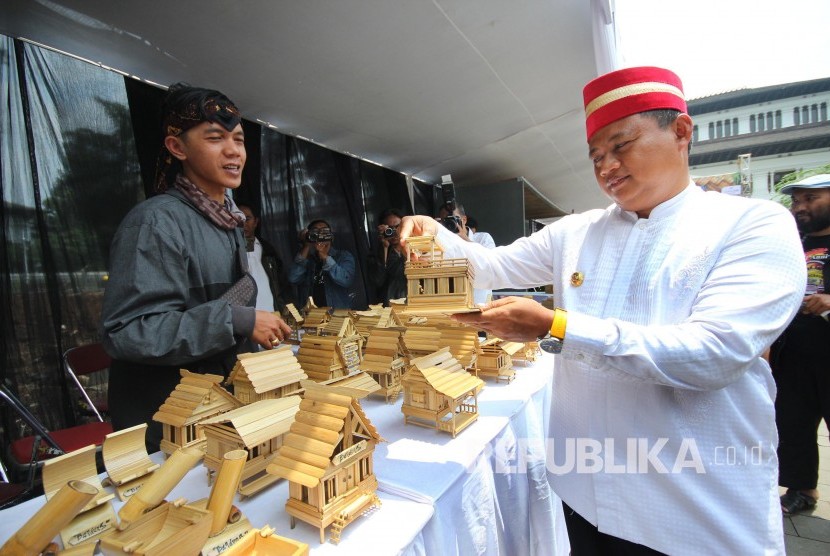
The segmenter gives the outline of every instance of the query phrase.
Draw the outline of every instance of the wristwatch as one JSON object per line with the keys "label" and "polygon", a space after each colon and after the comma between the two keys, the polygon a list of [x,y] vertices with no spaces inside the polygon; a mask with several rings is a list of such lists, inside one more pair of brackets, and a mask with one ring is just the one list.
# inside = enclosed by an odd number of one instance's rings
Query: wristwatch
{"label": "wristwatch", "polygon": [[557,354],[561,352],[563,345],[567,320],[567,311],[560,308],[555,308],[553,321],[549,333],[539,341],[539,348],[548,353]]}

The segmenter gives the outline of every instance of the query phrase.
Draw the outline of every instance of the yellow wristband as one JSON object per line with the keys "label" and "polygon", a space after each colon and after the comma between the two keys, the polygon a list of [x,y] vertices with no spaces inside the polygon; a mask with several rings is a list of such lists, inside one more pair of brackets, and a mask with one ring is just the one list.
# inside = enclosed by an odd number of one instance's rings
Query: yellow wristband
{"label": "yellow wristband", "polygon": [[560,308],[554,308],[554,316],[550,331],[551,336],[560,340],[564,340],[567,323],[567,311]]}

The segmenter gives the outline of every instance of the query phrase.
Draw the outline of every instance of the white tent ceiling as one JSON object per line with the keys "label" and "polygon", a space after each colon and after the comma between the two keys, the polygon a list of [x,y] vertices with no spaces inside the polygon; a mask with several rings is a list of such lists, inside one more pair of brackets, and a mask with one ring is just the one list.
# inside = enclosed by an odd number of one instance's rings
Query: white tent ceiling
{"label": "white tent ceiling", "polygon": [[580,88],[598,73],[596,61],[608,56],[594,51],[608,49],[610,22],[610,0],[374,0],[6,0],[0,13],[0,33],[37,42],[163,86],[179,80],[219,89],[235,100],[247,118],[270,123],[282,132],[309,139],[335,150],[356,155],[434,184],[450,172],[459,187],[490,183],[523,175],[550,202],[566,212],[608,205],[597,186],[587,158]]}

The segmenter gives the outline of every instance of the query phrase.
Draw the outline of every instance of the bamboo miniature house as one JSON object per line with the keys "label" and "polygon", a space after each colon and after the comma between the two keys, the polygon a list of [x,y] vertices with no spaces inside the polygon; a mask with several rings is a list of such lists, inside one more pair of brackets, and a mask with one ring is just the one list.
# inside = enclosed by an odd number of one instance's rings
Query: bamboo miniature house
{"label": "bamboo miniature house", "polygon": [[201,422],[207,442],[204,464],[208,472],[208,483],[212,485],[215,475],[221,467],[224,456],[227,452],[241,449],[247,451],[248,456],[243,468],[238,490],[241,496],[250,496],[273,484],[278,478],[264,472],[267,466],[274,458],[277,450],[282,444],[283,437],[288,431],[300,405],[300,396],[289,396],[285,398],[262,400]]}
{"label": "bamboo miniature house", "polygon": [[115,495],[105,491],[99,478],[96,462],[96,446],[91,445],[52,459],[45,460],[42,472],[43,487],[46,499],[50,500],[70,481],[79,480],[97,489],[97,494],[81,509],[73,520],[59,531],[64,548],[71,548],[87,543],[95,543],[101,535],[113,529],[118,522],[111,502]]}
{"label": "bamboo miniature house", "polygon": [[511,354],[514,364],[521,363],[524,365],[528,365],[536,360],[541,353],[541,349],[538,342],[534,341],[524,342],[507,342],[503,342],[506,350],[514,349],[513,344],[518,344],[521,346]]}
{"label": "bamboo miniature house", "polygon": [[311,298],[310,296],[302,311],[304,321],[303,319],[302,328],[315,334],[318,327],[328,322],[330,315],[330,307],[318,307],[314,304],[312,296]]}
{"label": "bamboo miniature house", "polygon": [[302,368],[311,380],[321,382],[350,374],[358,370],[361,359],[361,337],[357,335],[340,337],[336,336],[319,336],[312,334],[304,334],[298,351],[297,358]]}
{"label": "bamboo miniature house", "polygon": [[352,311],[353,319],[358,332],[364,339],[368,339],[371,330],[375,328],[397,328],[403,331],[405,327],[398,314],[392,307],[384,307],[380,305],[370,305],[369,310],[363,311]]}
{"label": "bamboo miniature house", "polygon": [[300,330],[305,319],[293,303],[286,304],[285,317],[285,321],[291,329],[291,332],[288,337],[284,339],[284,343],[293,344],[299,344],[300,338]]}
{"label": "bamboo miniature house", "polygon": [[414,359],[434,353],[437,347],[441,346],[441,333],[436,327],[419,324],[415,326],[409,326],[406,330],[403,336],[403,343],[404,355],[407,360],[407,366]]}
{"label": "bamboo miniature house", "polygon": [[141,488],[142,484],[150,479],[152,475],[160,466],[151,460],[147,451],[145,443],[147,424],[146,423],[111,433],[105,437],[102,447],[103,462],[108,475],[107,479],[115,488],[120,500],[125,501]]}
{"label": "bamboo miniature house", "polygon": [[359,402],[348,390],[305,381],[305,395],[290,431],[272,464],[268,466],[268,472],[289,481],[289,499],[285,506],[293,529],[297,518],[319,528],[321,543],[325,542],[325,530],[332,524],[332,541],[338,544],[342,529],[372,506],[379,506],[380,502],[376,495],[377,483],[373,468],[373,455],[376,444],[383,440],[362,409]]}
{"label": "bamboo miniature house", "polygon": [[503,380],[509,383],[515,378],[515,371],[512,367],[513,363],[511,352],[514,353],[523,347],[523,344],[518,342],[504,342],[498,338],[489,338],[481,343],[477,362],[478,376],[494,378],[498,381]]}
{"label": "bamboo miniature house", "polygon": [[429,355],[414,359],[409,369],[402,378],[404,398],[401,410],[406,424],[413,424],[451,433],[453,437],[477,420],[478,416],[477,396],[484,385],[482,380],[469,374],[451,354],[447,346]]}
{"label": "bamboo miniature house", "polygon": [[204,450],[205,439],[197,424],[203,420],[239,407],[243,404],[220,385],[224,377],[217,375],[193,373],[183,369],[180,372],[182,379],[152,418],[161,424],[163,437],[160,443],[160,450],[169,455],[181,447],[194,446]]}
{"label": "bamboo miniature house", "polygon": [[353,319],[350,315],[332,314],[328,322],[324,323],[317,328],[317,334],[321,336],[328,336],[347,337],[360,336]]}
{"label": "bamboo miniature house", "polygon": [[403,339],[403,330],[394,328],[375,328],[370,331],[364,351],[364,355],[361,368],[373,377],[380,387],[377,393],[385,398],[387,403],[395,400],[402,391],[401,379],[406,361],[404,356]]}
{"label": "bamboo miniature house", "polygon": [[300,382],[308,377],[301,367],[290,346],[286,345],[274,349],[251,353],[239,354],[237,362],[226,382],[233,384],[235,397],[244,404],[248,404],[265,399],[276,399],[299,393],[300,387]]}
{"label": "bamboo miniature house", "polygon": [[407,301],[406,314],[426,315],[440,313],[448,314],[480,311],[479,307],[474,303],[472,282],[474,278],[474,270],[467,259],[443,259],[443,250],[434,236],[409,237],[407,241],[411,259],[405,263],[405,273],[407,280]]}

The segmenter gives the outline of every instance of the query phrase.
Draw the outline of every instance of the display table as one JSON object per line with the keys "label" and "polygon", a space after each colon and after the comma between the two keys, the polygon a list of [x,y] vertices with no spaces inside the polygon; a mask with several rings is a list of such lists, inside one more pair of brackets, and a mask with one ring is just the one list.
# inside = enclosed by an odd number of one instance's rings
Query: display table
{"label": "display table", "polygon": [[[479,396],[479,419],[455,438],[444,432],[404,424],[400,397],[393,405],[372,397],[361,401],[364,411],[386,441],[376,447],[374,469],[379,482],[380,508],[345,527],[339,545],[319,543],[319,530],[300,521],[292,531],[284,506],[289,494],[285,480],[253,497],[235,502],[256,528],[269,524],[278,534],[308,543],[313,554],[569,554],[569,549],[560,502],[548,487],[543,453],[528,452],[526,438],[546,438],[552,385],[553,357],[545,354],[529,367],[517,366],[516,379],[510,384],[488,382]],[[30,518],[45,501],[41,497],[0,512],[0,545]],[[166,499],[183,497],[193,501],[209,495],[204,467],[197,465]],[[153,454],[153,459],[161,461],[161,454]],[[122,504],[115,501],[116,511]]]}

